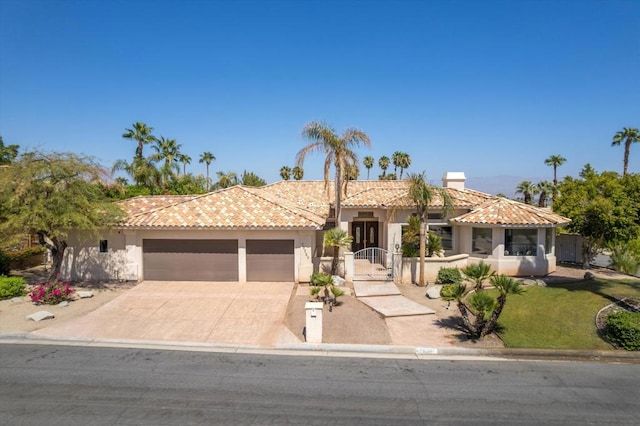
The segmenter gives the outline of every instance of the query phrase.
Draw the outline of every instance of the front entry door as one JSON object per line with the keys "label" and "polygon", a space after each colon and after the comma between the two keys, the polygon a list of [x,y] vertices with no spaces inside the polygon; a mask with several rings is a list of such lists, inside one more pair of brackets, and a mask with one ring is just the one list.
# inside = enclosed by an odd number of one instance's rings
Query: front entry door
{"label": "front entry door", "polygon": [[352,234],[353,239],[352,246],[352,251],[355,252],[362,249],[373,247],[379,247],[378,222],[369,222],[360,221],[356,222],[352,222]]}

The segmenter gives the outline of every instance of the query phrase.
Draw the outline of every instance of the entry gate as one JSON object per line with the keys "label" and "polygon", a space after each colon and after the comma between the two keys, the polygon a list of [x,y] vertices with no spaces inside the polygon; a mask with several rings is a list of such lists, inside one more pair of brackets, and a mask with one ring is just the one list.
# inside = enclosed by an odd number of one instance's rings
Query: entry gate
{"label": "entry gate", "polygon": [[376,247],[371,247],[360,250],[354,253],[354,279],[368,279],[389,280],[393,278],[393,254],[389,254],[387,250]]}

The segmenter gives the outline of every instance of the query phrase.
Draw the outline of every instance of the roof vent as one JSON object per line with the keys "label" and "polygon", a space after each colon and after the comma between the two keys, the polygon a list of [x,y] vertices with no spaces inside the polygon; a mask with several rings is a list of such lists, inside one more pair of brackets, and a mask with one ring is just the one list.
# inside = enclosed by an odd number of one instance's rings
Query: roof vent
{"label": "roof vent", "polygon": [[464,172],[446,172],[442,179],[443,183],[443,187],[447,188],[451,188],[461,190],[465,190],[465,184],[466,178]]}

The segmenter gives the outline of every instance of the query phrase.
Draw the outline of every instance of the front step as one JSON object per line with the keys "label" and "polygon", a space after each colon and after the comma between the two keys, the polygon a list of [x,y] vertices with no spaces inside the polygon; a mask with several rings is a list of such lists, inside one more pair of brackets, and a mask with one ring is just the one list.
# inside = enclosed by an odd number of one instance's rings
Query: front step
{"label": "front step", "polygon": [[395,284],[391,281],[354,281],[353,284],[355,295],[360,301],[373,309],[384,317],[410,316],[435,314],[433,310],[417,303],[403,296]]}
{"label": "front step", "polygon": [[353,280],[353,286],[356,297],[382,296],[401,295],[401,293],[395,284],[391,281],[357,281]]}

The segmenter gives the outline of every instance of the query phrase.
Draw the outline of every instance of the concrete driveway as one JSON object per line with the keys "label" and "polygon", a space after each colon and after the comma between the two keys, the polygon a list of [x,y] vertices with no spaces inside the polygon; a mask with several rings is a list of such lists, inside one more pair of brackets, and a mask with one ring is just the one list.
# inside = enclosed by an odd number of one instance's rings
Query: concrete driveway
{"label": "concrete driveway", "polygon": [[288,343],[299,343],[298,339],[282,324],[294,284],[290,283],[184,282],[145,281],[98,309],[82,317],[61,324],[38,330],[34,334],[51,337],[84,338],[101,338],[131,340],[171,341],[252,345],[270,347]]}

